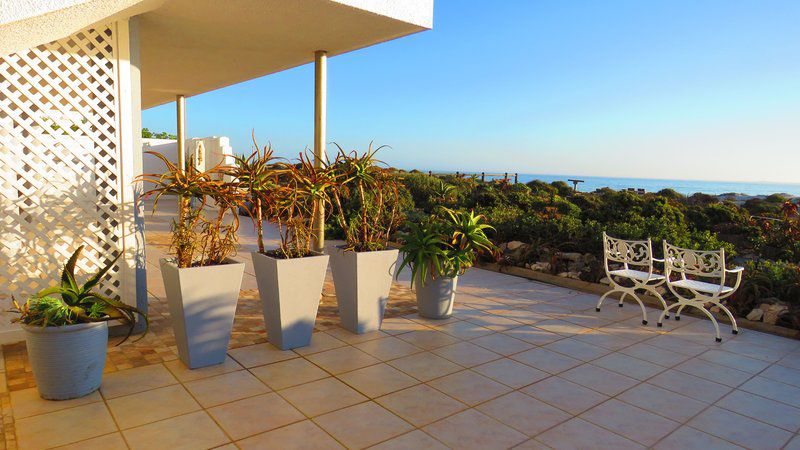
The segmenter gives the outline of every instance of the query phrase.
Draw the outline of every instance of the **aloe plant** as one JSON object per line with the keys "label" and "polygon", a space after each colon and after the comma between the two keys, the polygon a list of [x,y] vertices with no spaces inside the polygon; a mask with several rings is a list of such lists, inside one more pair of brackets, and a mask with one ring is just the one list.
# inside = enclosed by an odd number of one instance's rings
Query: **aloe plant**
{"label": "aloe plant", "polygon": [[[146,314],[137,308],[106,296],[96,290],[102,279],[119,259],[119,255],[93,275],[84,284],[79,284],[75,275],[76,264],[84,248],[83,244],[69,258],[62,271],[60,284],[40,291],[21,305],[14,300],[15,311],[20,313],[20,317],[14,320],[25,324],[45,327],[70,325],[74,324],[118,320],[129,327],[127,333],[120,343],[127,341],[134,329],[139,315],[146,323],[145,334],[150,326]],[[53,296],[60,295],[60,299]]]}

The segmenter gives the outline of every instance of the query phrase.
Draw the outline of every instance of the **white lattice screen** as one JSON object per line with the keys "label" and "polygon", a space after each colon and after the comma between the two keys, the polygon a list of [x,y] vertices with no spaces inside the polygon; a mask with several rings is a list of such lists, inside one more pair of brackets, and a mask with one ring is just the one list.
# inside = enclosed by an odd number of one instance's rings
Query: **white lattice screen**
{"label": "white lattice screen", "polygon": [[[85,244],[84,257],[77,266],[82,273],[93,272],[124,251],[124,236],[127,219],[122,197],[125,190],[120,145],[119,84],[115,24],[103,28],[84,30],[66,38],[19,53],[0,57],[0,215],[0,295],[11,294],[22,298],[52,284],[64,262],[80,244]],[[116,296],[121,294],[126,262],[122,257],[104,279],[105,293]]]}

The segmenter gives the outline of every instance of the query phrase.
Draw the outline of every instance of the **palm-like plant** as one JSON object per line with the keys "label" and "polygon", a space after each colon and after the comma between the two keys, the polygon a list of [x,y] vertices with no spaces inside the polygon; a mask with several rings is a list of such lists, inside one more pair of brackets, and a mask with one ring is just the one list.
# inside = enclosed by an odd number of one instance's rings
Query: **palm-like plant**
{"label": "palm-like plant", "polygon": [[[401,221],[399,210],[399,194],[398,181],[388,169],[380,166],[384,163],[375,157],[376,153],[387,146],[374,147],[371,142],[366,152],[360,154],[355,150],[349,153],[345,152],[339,145],[334,143],[340,151],[332,167],[337,179],[336,189],[333,190],[332,197],[337,209],[337,221],[345,235],[347,250],[364,251],[383,250],[392,234]],[[343,206],[343,201],[354,196],[358,203],[354,215],[348,215],[348,209]]]}
{"label": "palm-like plant", "polygon": [[[84,248],[83,244],[71,256],[63,268],[59,285],[42,290],[21,305],[14,300],[15,311],[21,314],[16,320],[25,324],[45,327],[50,326],[61,326],[81,323],[98,322],[117,320],[128,326],[127,334],[120,343],[125,342],[134,330],[139,315],[145,320],[146,327],[145,334],[149,326],[146,314],[134,307],[104,295],[96,290],[103,278],[118,260],[120,254],[82,284],[78,283],[75,274],[75,266]],[[53,295],[60,295],[61,299],[54,298]]]}
{"label": "palm-like plant", "polygon": [[496,248],[485,234],[485,230],[494,228],[483,222],[486,218],[471,211],[456,211],[445,209],[446,214],[432,217],[422,224],[408,223],[409,232],[400,234],[402,245],[400,250],[403,255],[402,261],[397,270],[398,275],[406,266],[411,267],[412,275],[411,286],[418,280],[423,287],[427,278],[445,277],[450,278],[463,274],[467,269],[473,266],[479,254],[485,252],[495,252]]}

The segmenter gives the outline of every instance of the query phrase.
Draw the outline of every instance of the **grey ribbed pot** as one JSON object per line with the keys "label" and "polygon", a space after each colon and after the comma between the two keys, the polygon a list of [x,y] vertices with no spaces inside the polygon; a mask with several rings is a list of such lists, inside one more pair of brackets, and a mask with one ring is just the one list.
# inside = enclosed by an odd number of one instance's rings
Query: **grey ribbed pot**
{"label": "grey ribbed pot", "polygon": [[184,268],[178,268],[172,259],[161,259],[160,264],[179,356],[182,362],[191,369],[199,368],[223,363],[226,358],[226,353],[232,330],[245,264],[231,259],[220,265]]}
{"label": "grey ribbed pot", "polygon": [[25,333],[28,357],[40,395],[43,399],[56,400],[66,400],[80,397],[90,394],[100,387],[106,359],[108,336],[108,322],[99,322],[55,327],[22,326]]}
{"label": "grey ribbed pot", "polygon": [[335,288],[341,322],[344,328],[359,334],[379,330],[388,300],[395,268],[397,263],[398,249],[366,252],[345,251],[341,248],[337,247],[332,250],[330,262]]}
{"label": "grey ribbed pot", "polygon": [[284,350],[307,346],[309,345],[314,327],[329,259],[328,255],[318,254],[301,258],[280,259],[254,252],[252,257],[269,340],[272,344]]}
{"label": "grey ribbed pot", "polygon": [[415,282],[416,296],[419,315],[427,318],[438,319],[442,319],[449,318],[452,314],[453,306],[456,292],[458,277],[449,278],[445,277],[437,277],[435,280],[428,276],[423,286],[418,278]]}

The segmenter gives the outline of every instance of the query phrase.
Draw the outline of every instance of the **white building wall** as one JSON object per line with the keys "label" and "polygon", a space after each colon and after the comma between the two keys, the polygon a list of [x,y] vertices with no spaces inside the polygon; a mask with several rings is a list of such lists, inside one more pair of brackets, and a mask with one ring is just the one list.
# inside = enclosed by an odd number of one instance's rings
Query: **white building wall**
{"label": "white building wall", "polygon": [[[211,137],[187,139],[184,153],[186,160],[195,162],[195,166],[200,170],[210,169],[217,165],[234,165],[233,151],[228,137],[211,136]],[[151,151],[160,153],[173,163],[177,163],[177,142],[173,139],[163,139],[143,138],[142,142],[143,160],[143,173],[158,174],[164,172],[165,168],[164,163],[156,157],[143,152]],[[152,187],[151,183],[145,183],[144,189],[148,190]],[[202,151],[203,158],[195,158],[198,151]]]}

